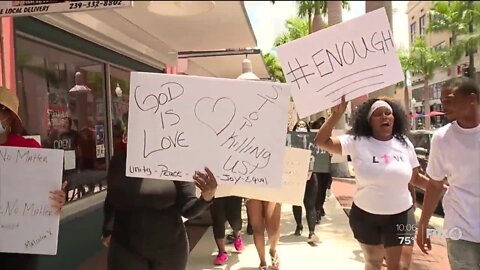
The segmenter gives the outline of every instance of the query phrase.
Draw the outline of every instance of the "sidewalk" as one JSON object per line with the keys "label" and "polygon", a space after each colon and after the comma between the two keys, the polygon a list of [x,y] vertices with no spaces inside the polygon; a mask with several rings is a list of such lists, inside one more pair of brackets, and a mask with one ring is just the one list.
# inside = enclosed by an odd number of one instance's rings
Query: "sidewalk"
{"label": "sidewalk", "polygon": [[[419,248],[415,245],[410,269],[415,270],[451,270],[449,265],[445,239],[438,237],[432,236],[432,251],[427,255],[423,254]],[[353,196],[356,190],[355,184],[355,180],[339,179],[334,179],[332,186],[332,191],[335,195],[347,214],[349,213],[353,200]],[[440,231],[443,230],[443,218],[434,215],[431,220],[430,225],[434,228]],[[415,214],[416,220],[420,219],[421,209],[418,205]]]}
{"label": "sidewalk", "polygon": [[[300,237],[292,235],[296,226],[290,205],[282,205],[281,234],[278,250],[283,270],[308,269],[364,269],[363,255],[358,244],[354,238],[348,223],[348,215],[353,199],[353,195],[356,189],[354,180],[344,180],[334,179],[332,186],[332,194],[325,204],[326,217],[322,218],[322,224],[317,227],[317,234],[320,238],[320,242],[315,248],[306,243],[307,237],[307,228],[305,218],[303,222],[304,228],[304,234]],[[190,254],[187,270],[207,270],[211,269],[234,270],[254,270],[258,268],[259,262],[252,236],[244,235],[245,250],[240,254],[231,254],[229,262],[223,267],[214,267],[212,263],[217,251],[214,241],[211,227],[206,228],[190,226],[189,231],[189,237],[193,248]],[[415,245],[411,268],[413,270],[450,270],[446,249],[445,239],[433,238],[432,243],[433,249],[430,255],[424,255]],[[79,269],[92,270],[106,270],[106,249]],[[431,226],[441,230],[443,222],[441,218],[433,216]],[[415,215],[418,219],[421,213],[421,209],[417,208]],[[231,253],[235,248],[228,244],[227,249]],[[246,223],[246,213],[244,212],[243,217]],[[267,262],[271,261],[267,254]],[[247,226],[244,222],[244,231]],[[200,239],[196,245],[197,239]]]}
{"label": "sidewalk", "polygon": [[[320,241],[315,248],[306,243],[308,231],[304,217],[304,234],[301,236],[293,236],[296,225],[293,217],[291,205],[282,205],[281,230],[281,236],[279,244],[277,248],[281,263],[281,269],[287,270],[302,269],[363,269],[363,257],[358,244],[354,239],[348,224],[348,220],[341,206],[332,195],[329,200],[325,203],[325,209],[327,216],[322,219],[322,224],[317,227],[317,234],[320,238]],[[258,270],[259,260],[253,241],[253,236],[247,235],[243,236],[245,247],[244,251],[240,254],[233,254],[231,253],[234,249],[231,245],[227,246],[227,250],[231,255],[227,265],[219,267],[213,266],[212,262],[217,252],[211,228],[210,227],[195,247],[190,254],[188,270],[228,269],[231,270]],[[271,261],[267,254],[267,263]]]}

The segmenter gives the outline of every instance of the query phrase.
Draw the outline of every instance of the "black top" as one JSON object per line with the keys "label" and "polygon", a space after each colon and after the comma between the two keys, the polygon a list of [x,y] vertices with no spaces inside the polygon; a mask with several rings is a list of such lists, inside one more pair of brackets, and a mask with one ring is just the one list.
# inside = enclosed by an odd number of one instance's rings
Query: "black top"
{"label": "black top", "polygon": [[108,173],[108,190],[104,208],[104,215],[103,236],[111,235],[116,241],[135,252],[145,255],[151,254],[152,256],[172,248],[172,246],[183,242],[186,237],[185,229],[181,217],[193,218],[201,214],[210,204],[196,197],[195,186],[193,182],[187,182],[125,177],[126,165],[126,152],[113,157],[111,161]]}

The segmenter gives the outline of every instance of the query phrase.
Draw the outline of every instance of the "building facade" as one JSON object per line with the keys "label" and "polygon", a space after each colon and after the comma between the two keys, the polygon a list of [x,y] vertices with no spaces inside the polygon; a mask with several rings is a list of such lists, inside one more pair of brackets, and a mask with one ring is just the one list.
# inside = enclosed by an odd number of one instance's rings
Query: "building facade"
{"label": "building facade", "polygon": [[[435,72],[433,78],[429,80],[430,95],[430,100],[425,101],[423,93],[424,82],[421,74],[413,74],[411,79],[412,89],[412,96],[410,114],[419,116],[415,122],[416,128],[422,129],[423,125],[424,102],[429,103],[431,112],[443,112],[443,108],[440,101],[441,87],[449,79],[461,76],[468,67],[469,63],[468,55],[464,55],[453,68],[438,68]],[[433,18],[428,14],[433,5],[433,1],[409,1],[407,10],[409,27],[409,41],[410,45],[414,42],[415,38],[420,36],[425,38],[427,45],[431,48],[444,48],[450,46],[451,42],[451,33],[447,32],[437,33],[428,33],[426,31],[428,24]],[[437,128],[443,126],[446,122],[445,117],[441,115],[431,117],[431,122],[432,128]],[[480,66],[480,55],[477,51],[475,55],[475,66]]]}

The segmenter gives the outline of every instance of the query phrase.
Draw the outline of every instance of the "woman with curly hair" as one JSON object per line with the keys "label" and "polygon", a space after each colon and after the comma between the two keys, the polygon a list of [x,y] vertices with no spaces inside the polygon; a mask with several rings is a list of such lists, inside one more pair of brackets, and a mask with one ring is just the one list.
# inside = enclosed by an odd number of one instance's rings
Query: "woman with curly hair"
{"label": "woman with curly hair", "polygon": [[315,141],[318,145],[332,154],[351,155],[354,168],[356,173],[357,187],[349,217],[349,223],[355,237],[359,242],[365,257],[365,269],[382,269],[383,260],[385,255],[388,269],[409,269],[411,261],[415,231],[414,202],[412,194],[413,186],[426,187],[427,179],[419,173],[419,166],[414,147],[407,137],[408,127],[408,121],[404,111],[399,104],[386,98],[369,100],[360,107],[354,117],[353,127],[349,134],[336,137],[332,137],[332,131],[335,125],[341,118],[346,110],[347,104],[343,96],[341,104],[332,109],[332,114],[318,132]]}

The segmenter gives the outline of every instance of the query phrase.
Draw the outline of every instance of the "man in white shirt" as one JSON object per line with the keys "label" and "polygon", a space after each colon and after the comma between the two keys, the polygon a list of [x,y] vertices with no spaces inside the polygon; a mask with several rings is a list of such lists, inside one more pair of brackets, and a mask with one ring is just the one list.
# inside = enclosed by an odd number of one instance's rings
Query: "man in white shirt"
{"label": "man in white shirt", "polygon": [[423,211],[419,223],[417,237],[417,244],[424,253],[428,254],[427,250],[431,249],[427,226],[436,206],[441,198],[444,180],[448,180],[449,186],[443,200],[443,206],[445,214],[444,227],[444,232],[447,236],[447,246],[449,259],[452,270],[465,269],[480,270],[480,129],[480,102],[479,87],[473,80],[466,78],[451,79],[443,86],[441,98],[447,117],[454,122],[439,129],[433,136],[427,169],[427,173],[430,178],[425,194]]}

